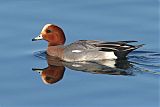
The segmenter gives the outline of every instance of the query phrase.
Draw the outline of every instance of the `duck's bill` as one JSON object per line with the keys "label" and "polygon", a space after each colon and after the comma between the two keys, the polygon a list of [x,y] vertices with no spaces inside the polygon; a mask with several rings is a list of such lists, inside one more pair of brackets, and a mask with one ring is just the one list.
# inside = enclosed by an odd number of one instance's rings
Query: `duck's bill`
{"label": "duck's bill", "polygon": [[43,37],[41,33],[40,35],[32,39],[32,41],[43,40]]}

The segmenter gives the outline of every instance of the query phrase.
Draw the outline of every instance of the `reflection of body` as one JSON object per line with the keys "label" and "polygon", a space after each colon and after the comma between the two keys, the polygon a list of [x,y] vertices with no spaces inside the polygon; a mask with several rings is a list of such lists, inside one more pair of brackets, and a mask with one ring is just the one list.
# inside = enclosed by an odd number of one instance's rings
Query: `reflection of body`
{"label": "reflection of body", "polygon": [[43,69],[35,68],[32,69],[35,71],[36,71],[40,72],[41,76],[42,79],[44,83],[48,84],[52,84],[57,82],[63,78],[64,70],[65,72],[65,67],[66,67],[73,70],[77,71],[81,71],[90,73],[95,74],[101,74],[118,75],[132,75],[132,73],[127,71],[127,69],[131,67],[131,64],[126,60],[120,60],[122,61],[116,60],[105,60],[90,62],[85,61],[81,62],[69,62],[61,61],[59,58],[50,56],[47,55],[47,57],[48,67]]}

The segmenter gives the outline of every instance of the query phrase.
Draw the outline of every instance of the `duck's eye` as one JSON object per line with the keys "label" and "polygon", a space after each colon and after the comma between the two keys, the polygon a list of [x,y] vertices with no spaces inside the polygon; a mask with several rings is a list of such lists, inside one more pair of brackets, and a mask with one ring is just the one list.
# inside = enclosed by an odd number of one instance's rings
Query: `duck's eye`
{"label": "duck's eye", "polygon": [[51,33],[53,31],[49,30],[46,30],[46,33]]}

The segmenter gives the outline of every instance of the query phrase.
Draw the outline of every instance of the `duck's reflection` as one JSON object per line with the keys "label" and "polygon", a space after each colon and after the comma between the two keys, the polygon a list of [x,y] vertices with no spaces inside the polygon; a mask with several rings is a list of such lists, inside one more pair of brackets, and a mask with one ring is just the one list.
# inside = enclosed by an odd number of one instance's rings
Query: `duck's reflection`
{"label": "duck's reflection", "polygon": [[65,72],[65,67],[64,66],[60,66],[48,65],[48,67],[43,69],[34,68],[31,70],[38,71],[41,75],[41,77],[44,83],[47,84],[52,84],[57,82],[63,78],[64,70]]}
{"label": "duck's reflection", "polygon": [[129,72],[128,68],[132,67],[132,66],[129,61],[125,60],[105,60],[99,61],[85,62],[66,62],[62,61],[55,57],[47,56],[46,57],[48,65],[48,67],[43,69],[38,68],[34,68],[31,70],[39,72],[44,83],[47,84],[52,84],[57,82],[62,79],[65,71],[65,67],[66,67],[73,70],[77,71],[81,71],[96,74],[101,74],[118,75],[132,75],[132,72]]}

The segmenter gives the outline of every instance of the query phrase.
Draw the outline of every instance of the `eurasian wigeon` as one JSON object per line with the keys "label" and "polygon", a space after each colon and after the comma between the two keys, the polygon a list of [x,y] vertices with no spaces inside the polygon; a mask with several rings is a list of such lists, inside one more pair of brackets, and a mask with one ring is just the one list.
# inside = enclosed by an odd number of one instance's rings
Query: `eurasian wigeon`
{"label": "eurasian wigeon", "polygon": [[57,57],[65,61],[90,61],[94,60],[113,59],[125,59],[128,54],[132,51],[138,48],[143,46],[143,44],[134,46],[127,43],[138,42],[136,41],[124,41],[108,42],[97,40],[80,40],[65,46],[64,45],[64,44],[66,40],[65,35],[62,29],[56,25],[50,24],[46,24],[43,28],[39,36],[35,37],[32,41],[41,40],[45,39],[44,40],[48,41],[48,45],[47,52],[48,55]]}

